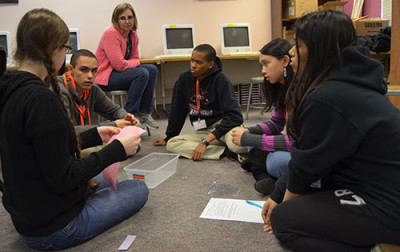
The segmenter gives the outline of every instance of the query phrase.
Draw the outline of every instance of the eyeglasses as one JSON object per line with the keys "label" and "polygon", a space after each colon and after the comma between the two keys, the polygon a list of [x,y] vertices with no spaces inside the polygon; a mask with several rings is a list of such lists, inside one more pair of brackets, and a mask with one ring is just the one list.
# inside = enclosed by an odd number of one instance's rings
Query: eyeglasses
{"label": "eyeglasses", "polygon": [[71,54],[74,50],[74,48],[68,45],[64,44],[63,46],[65,49],[66,54]]}
{"label": "eyeglasses", "polygon": [[133,16],[129,16],[127,17],[123,16],[119,18],[119,20],[124,21],[128,20],[129,21],[133,20],[134,17]]}

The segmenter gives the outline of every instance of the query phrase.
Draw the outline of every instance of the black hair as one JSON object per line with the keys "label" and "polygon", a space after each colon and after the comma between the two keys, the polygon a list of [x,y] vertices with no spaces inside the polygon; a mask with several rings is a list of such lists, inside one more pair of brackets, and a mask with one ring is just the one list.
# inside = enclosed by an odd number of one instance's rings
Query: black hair
{"label": "black hair", "polygon": [[[298,125],[298,119],[301,113],[306,97],[325,80],[331,71],[340,68],[342,64],[342,52],[347,47],[356,44],[356,33],[350,17],[343,12],[328,10],[313,12],[305,15],[297,19],[295,23],[295,42],[298,58],[298,65],[295,77],[295,84],[291,85],[287,93],[286,100],[289,112],[289,118],[287,128],[288,133],[292,138],[297,138],[300,133],[300,129]],[[308,54],[304,66],[300,66],[299,43],[299,39],[305,44],[308,50]],[[300,75],[299,69],[304,69]]]}
{"label": "black hair", "polygon": [[[266,99],[266,103],[263,112],[268,112],[274,107],[277,109],[285,109],[286,105],[285,97],[288,89],[292,82],[294,74],[292,67],[288,64],[286,68],[286,77],[284,77],[284,81],[283,85],[278,84],[272,84],[265,78],[262,87],[263,92]],[[278,38],[271,41],[260,50],[260,54],[272,56],[280,60],[286,56],[288,56],[290,61],[289,50],[293,47],[288,41],[281,38]]]}
{"label": "black hair", "polygon": [[75,51],[71,57],[70,64],[74,67],[75,67],[78,59],[82,56],[90,57],[96,59],[97,62],[97,57],[90,51],[86,49],[81,49],[76,51]]}
{"label": "black hair", "polygon": [[192,50],[200,52],[205,53],[207,61],[215,61],[216,59],[216,52],[214,48],[211,45],[207,44],[201,44],[197,46]]}

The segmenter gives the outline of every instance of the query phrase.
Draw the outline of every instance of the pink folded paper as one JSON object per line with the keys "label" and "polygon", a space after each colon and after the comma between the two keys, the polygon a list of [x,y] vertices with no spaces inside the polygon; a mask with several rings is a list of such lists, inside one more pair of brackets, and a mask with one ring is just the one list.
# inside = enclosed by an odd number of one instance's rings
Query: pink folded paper
{"label": "pink folded paper", "polygon": [[[117,191],[116,183],[116,179],[120,164],[120,162],[117,162],[113,164],[104,169],[102,173],[105,180]],[[114,139],[118,139],[120,138],[137,134],[141,135],[142,134],[146,131],[139,127],[133,126],[127,126],[121,130],[119,134],[114,135],[108,142],[107,144],[110,144]]]}

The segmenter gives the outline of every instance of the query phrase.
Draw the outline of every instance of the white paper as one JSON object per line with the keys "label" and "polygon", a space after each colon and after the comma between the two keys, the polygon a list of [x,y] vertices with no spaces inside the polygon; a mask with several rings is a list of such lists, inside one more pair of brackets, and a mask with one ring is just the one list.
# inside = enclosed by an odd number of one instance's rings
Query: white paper
{"label": "white paper", "polygon": [[124,241],[120,246],[118,249],[120,251],[124,251],[128,250],[131,245],[134,241],[136,237],[135,235],[128,235]]}
{"label": "white paper", "polygon": [[[222,220],[247,222],[264,224],[261,214],[262,209],[256,206],[248,204],[245,200],[230,199],[216,198],[211,198],[201,215],[200,218]],[[251,201],[261,206],[264,206],[265,201]]]}
{"label": "white paper", "polygon": [[203,120],[195,121],[193,122],[193,126],[196,132],[197,131],[201,129],[207,128],[206,122],[205,119],[201,119]]}

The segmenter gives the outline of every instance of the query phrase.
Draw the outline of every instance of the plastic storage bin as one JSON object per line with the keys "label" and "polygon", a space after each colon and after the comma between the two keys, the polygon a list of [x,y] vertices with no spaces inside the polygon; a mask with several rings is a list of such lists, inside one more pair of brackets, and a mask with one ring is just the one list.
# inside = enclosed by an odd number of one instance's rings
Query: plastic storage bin
{"label": "plastic storage bin", "polygon": [[178,154],[162,153],[152,153],[124,167],[124,170],[130,179],[143,180],[150,189],[154,188],[167,179],[176,172],[179,155]]}

